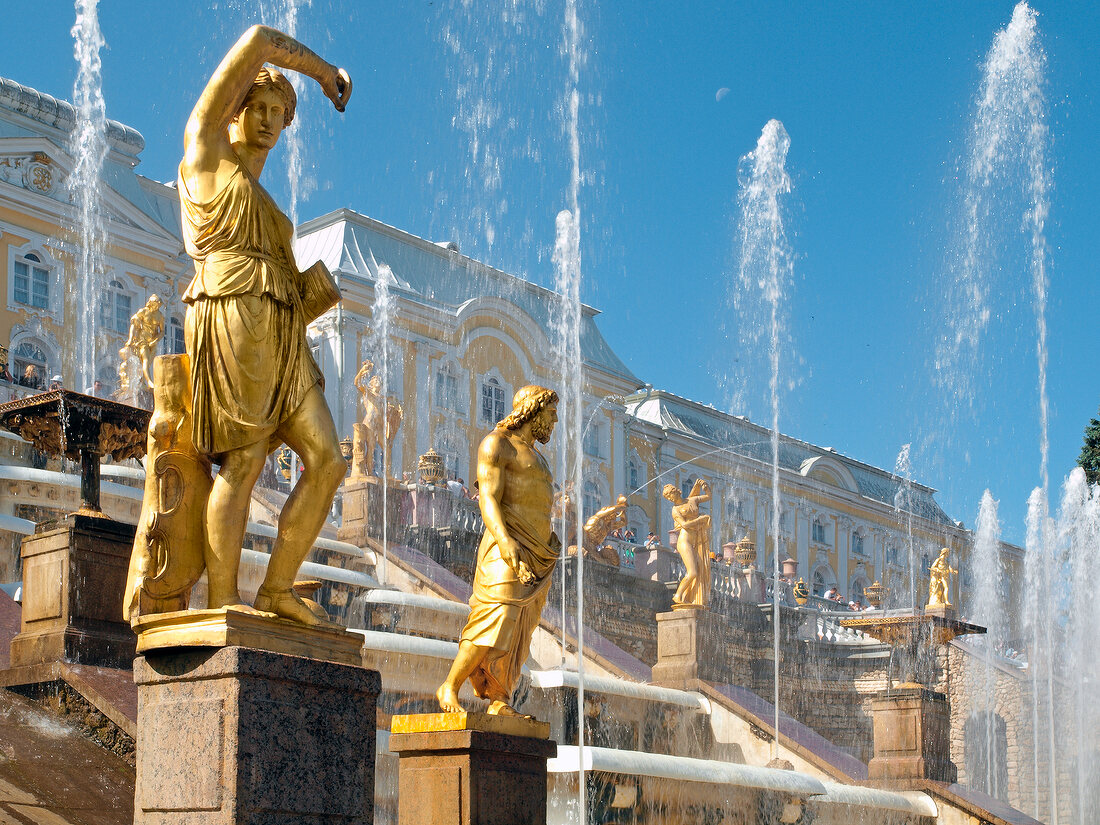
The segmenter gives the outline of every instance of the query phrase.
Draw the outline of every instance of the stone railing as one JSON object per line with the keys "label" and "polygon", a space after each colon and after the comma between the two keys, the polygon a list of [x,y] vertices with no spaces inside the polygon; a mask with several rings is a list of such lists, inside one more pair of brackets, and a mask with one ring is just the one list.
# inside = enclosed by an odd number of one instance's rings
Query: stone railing
{"label": "stone railing", "polygon": [[43,391],[0,380],[0,403],[21,399],[38,393]]}

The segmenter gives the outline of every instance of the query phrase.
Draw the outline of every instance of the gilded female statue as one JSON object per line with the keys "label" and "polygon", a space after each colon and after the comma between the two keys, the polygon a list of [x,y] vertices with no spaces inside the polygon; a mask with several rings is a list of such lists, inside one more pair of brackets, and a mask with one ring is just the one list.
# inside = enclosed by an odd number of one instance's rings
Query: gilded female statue
{"label": "gilded female statue", "polygon": [[285,34],[264,26],[252,26],[228,52],[204,89],[187,122],[178,182],[185,244],[197,271],[183,298],[188,305],[184,338],[190,362],[194,446],[221,466],[205,506],[209,606],[252,610],[240,601],[237,573],[252,489],[269,454],[284,442],[299,455],[305,469],[280,515],[278,536],[254,608],[307,624],[321,621],[292,590],[294,576],[317,536],[346,468],[333,421],[322,391],[322,375],[309,352],[305,325],[336,300],[316,294],[332,281],[322,263],[300,273],[292,251],[293,226],[258,181],[269,153],[294,117],[297,96],[287,78],[266,63],[305,74],[317,81],[338,111],[343,111],[352,91],[349,76]]}
{"label": "gilded female statue", "polygon": [[958,572],[950,566],[948,557],[951,550],[945,547],[940,552],[930,569],[929,596],[927,607],[952,607],[949,598],[949,589],[950,575]]}
{"label": "gilded female statue", "polygon": [[710,582],[710,543],[711,515],[700,513],[699,504],[711,500],[711,492],[708,482],[698,478],[686,500],[677,487],[671,484],[665,485],[662,492],[663,496],[672,503],[673,527],[679,531],[676,548],[685,566],[686,571],[673,598],[673,608],[705,607],[709,600]]}

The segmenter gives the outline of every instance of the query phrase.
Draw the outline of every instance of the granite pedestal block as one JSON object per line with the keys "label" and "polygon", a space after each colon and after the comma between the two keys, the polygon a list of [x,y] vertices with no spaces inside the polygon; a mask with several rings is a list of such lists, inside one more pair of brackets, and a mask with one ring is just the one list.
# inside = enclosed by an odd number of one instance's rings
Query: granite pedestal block
{"label": "granite pedestal block", "polygon": [[[383,482],[374,476],[353,476],[344,481],[342,496],[342,521],[337,533],[339,539],[361,547],[367,546],[367,538],[381,538],[383,525]],[[403,510],[407,508],[408,491],[390,483],[385,492],[387,521],[391,538],[396,525],[404,525],[409,519],[402,517]]]}
{"label": "granite pedestal block", "polygon": [[73,514],[64,526],[27,537],[22,541],[23,585],[21,629],[10,644],[10,662],[12,668],[59,661],[104,666],[130,668],[135,652],[136,638],[122,615],[123,598],[135,526],[107,519]]}
{"label": "granite pedestal block", "polygon": [[696,679],[719,684],[751,684],[751,678],[744,655],[738,655],[746,634],[767,632],[767,622],[755,603],[731,602],[722,615],[703,609],[682,609],[657,614],[657,660],[652,670],[652,683],[670,687],[689,688]]}
{"label": "granite pedestal block", "polygon": [[373,822],[376,704],[381,685],[379,673],[364,668],[240,647],[159,651],[134,660],[138,696],[135,825],[283,825],[287,823],[338,823],[369,825]]}
{"label": "granite pedestal block", "polygon": [[919,687],[887,690],[872,700],[874,756],[868,765],[868,779],[885,783],[924,778],[953,784],[957,779],[957,770],[950,758],[950,727],[949,704],[944,694]]}
{"label": "granite pedestal block", "polygon": [[[501,717],[487,717],[482,714],[430,714],[424,716],[432,725],[401,725],[398,720],[413,720],[417,717],[395,717],[390,749],[399,754],[399,825],[521,825],[546,825],[547,801],[547,759],[556,753],[556,743],[545,738],[547,726],[518,719],[502,720],[513,724],[510,729],[493,724]],[[536,735],[520,735],[498,731],[523,729],[525,725],[542,725],[531,729]],[[447,730],[429,730],[433,726],[455,728]],[[443,719],[444,725],[433,724]]]}

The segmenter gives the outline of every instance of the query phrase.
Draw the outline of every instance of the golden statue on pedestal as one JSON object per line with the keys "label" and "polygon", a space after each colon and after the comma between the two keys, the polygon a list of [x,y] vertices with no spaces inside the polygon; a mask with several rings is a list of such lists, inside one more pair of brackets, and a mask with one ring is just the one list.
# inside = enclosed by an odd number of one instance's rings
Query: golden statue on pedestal
{"label": "golden statue on pedestal", "polygon": [[[297,96],[288,80],[265,62],[302,73],[316,80],[338,111],[343,111],[352,91],[349,77],[292,38],[267,26],[253,26],[230,48],[203,91],[187,122],[178,182],[185,246],[195,263],[195,276],[182,298],[189,305],[185,325],[186,361],[170,375],[188,387],[192,454],[221,465],[205,500],[193,505],[201,514],[209,607],[276,615],[312,626],[323,621],[293,590],[294,577],[318,534],[346,468],[333,421],[322,391],[322,376],[307,346],[306,325],[337,302],[340,293],[322,262],[300,273],[292,251],[293,226],[258,182],[269,153],[294,117]],[[254,608],[242,603],[238,587],[238,569],[252,490],[269,454],[285,442],[299,456],[305,468],[280,515],[278,536]],[[141,524],[153,523],[164,507],[147,485]],[[182,395],[180,387],[153,387],[161,399]],[[135,556],[152,552],[148,546],[135,546]],[[142,599],[131,592],[127,603],[141,605]]]}
{"label": "golden statue on pedestal", "polygon": [[403,406],[393,396],[383,399],[381,378],[376,375],[367,380],[375,365],[368,359],[363,364],[354,379],[354,384],[359,391],[364,414],[362,422],[353,426],[353,475],[374,476],[374,460],[376,447],[381,446],[384,451],[384,465],[392,477],[396,475],[391,460],[393,443],[404,416]]}
{"label": "golden statue on pedestal", "polygon": [[711,529],[711,515],[699,513],[699,504],[711,500],[711,491],[708,483],[703,479],[697,479],[686,499],[675,485],[666,484],[661,494],[672,503],[672,513],[674,528],[679,531],[676,548],[685,566],[686,571],[673,598],[673,609],[702,608],[708,604],[711,581],[710,569]]}
{"label": "golden statue on pedestal", "polygon": [[148,299],[145,305],[131,317],[128,339],[120,351],[119,386],[131,393],[137,388],[132,385],[133,378],[130,374],[129,359],[135,356],[140,363],[146,386],[153,390],[152,366],[157,349],[164,332],[164,317],[161,311],[162,303],[160,297],[153,293]]}
{"label": "golden statue on pedestal", "polygon": [[949,565],[948,557],[950,550],[946,547],[941,549],[937,559],[931,564],[929,587],[929,599],[926,607],[945,607],[949,608],[953,606],[949,600],[949,587],[950,575],[957,574],[956,570]]}

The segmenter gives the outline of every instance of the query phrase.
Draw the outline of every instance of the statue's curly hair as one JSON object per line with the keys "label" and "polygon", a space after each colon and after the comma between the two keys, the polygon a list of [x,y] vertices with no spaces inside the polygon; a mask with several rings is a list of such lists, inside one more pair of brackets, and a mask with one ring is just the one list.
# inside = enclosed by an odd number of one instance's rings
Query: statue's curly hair
{"label": "statue's curly hair", "polygon": [[559,397],[555,391],[536,385],[528,385],[518,389],[513,398],[513,410],[495,426],[512,431],[518,429],[535,417],[541,409],[551,404],[557,404]]}
{"label": "statue's curly hair", "polygon": [[283,128],[289,127],[294,119],[297,102],[297,96],[293,86],[287,78],[275,68],[263,66],[242,102],[237,114],[244,109],[249,98],[257,92],[270,87],[283,99],[284,105]]}

